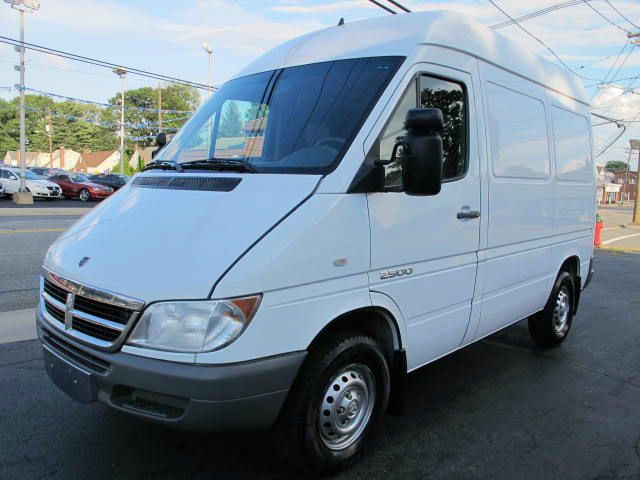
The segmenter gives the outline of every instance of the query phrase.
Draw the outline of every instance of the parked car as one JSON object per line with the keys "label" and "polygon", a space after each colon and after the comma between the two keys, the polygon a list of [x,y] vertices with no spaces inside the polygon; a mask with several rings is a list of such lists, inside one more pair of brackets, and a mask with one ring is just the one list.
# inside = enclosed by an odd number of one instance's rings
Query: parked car
{"label": "parked car", "polygon": [[29,169],[34,173],[43,177],[46,178],[50,177],[54,175],[65,174],[69,173],[67,170],[59,168],[32,167],[34,168]]}
{"label": "parked car", "polygon": [[[25,184],[27,191],[31,192],[34,198],[39,198],[54,199],[61,198],[61,190],[58,185],[43,178],[29,170],[25,170]],[[2,167],[0,170],[0,181],[4,186],[5,194],[10,196],[19,191],[20,185],[20,168]]]}
{"label": "parked car", "polygon": [[92,175],[88,177],[91,182],[100,184],[108,186],[116,190],[120,189],[122,187],[129,181],[130,177],[126,175],[122,175],[116,174],[110,173],[112,174],[100,174]]}
{"label": "parked car", "polygon": [[[37,322],[49,378],[71,397],[83,402],[100,401],[121,412],[161,424],[201,430],[273,428],[277,448],[299,469],[327,472],[350,466],[369,444],[386,411],[399,412],[411,391],[407,387],[407,374],[527,317],[532,340],[542,348],[556,347],[568,338],[582,292],[592,277],[595,189],[589,97],[573,74],[466,17],[452,12],[423,12],[374,18],[325,29],[290,41],[259,58],[216,91],[125,190],[79,220],[52,244],[46,256]],[[235,130],[217,128],[217,121],[234,111],[255,112],[256,117]]]}
{"label": "parked car", "polygon": [[115,191],[110,187],[91,182],[85,175],[72,173],[68,174],[55,175],[49,178],[50,181],[55,183],[61,187],[63,196],[67,198],[77,198],[84,202],[91,200],[101,200],[111,195]]}

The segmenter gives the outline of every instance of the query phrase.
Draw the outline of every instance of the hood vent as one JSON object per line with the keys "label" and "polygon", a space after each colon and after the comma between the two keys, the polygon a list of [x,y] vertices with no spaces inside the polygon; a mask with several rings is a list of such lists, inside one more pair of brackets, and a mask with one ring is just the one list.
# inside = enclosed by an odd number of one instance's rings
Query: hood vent
{"label": "hood vent", "polygon": [[229,192],[235,189],[241,181],[241,178],[227,177],[211,177],[165,176],[149,177],[145,176],[136,178],[132,184],[133,187],[154,188],[160,189],[183,190],[210,191],[219,192]]}

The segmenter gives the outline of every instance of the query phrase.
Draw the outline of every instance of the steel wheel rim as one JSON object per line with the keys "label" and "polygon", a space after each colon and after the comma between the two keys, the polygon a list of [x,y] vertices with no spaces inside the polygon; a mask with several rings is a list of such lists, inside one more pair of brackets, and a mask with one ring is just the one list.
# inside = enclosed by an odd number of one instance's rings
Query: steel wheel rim
{"label": "steel wheel rim", "polygon": [[320,437],[324,445],[331,450],[341,450],[347,448],[359,439],[367,426],[372,414],[376,395],[376,384],[374,375],[370,368],[363,364],[355,363],[342,368],[336,375],[334,375],[324,391],[318,420],[319,424]]}
{"label": "steel wheel rim", "polygon": [[84,190],[80,192],[80,199],[83,201],[87,201],[89,198],[89,192],[85,190]]}
{"label": "steel wheel rim", "polygon": [[570,314],[570,296],[567,287],[563,286],[558,293],[553,313],[553,326],[554,332],[557,336],[561,337],[565,335],[568,329],[568,322]]}

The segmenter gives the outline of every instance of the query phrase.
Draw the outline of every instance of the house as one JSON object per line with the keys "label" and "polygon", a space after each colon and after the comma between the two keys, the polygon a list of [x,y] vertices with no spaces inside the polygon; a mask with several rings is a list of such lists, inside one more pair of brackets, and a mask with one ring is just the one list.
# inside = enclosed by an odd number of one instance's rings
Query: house
{"label": "house", "polygon": [[[27,151],[25,156],[26,158],[26,167],[29,168],[47,166],[42,163],[46,160],[42,156],[42,152],[31,152]],[[7,151],[3,159],[5,165],[10,166],[16,167],[20,165],[20,151]]]}
{"label": "house", "polygon": [[65,147],[61,147],[54,151],[51,156],[47,153],[42,153],[39,159],[39,167],[58,168],[68,170],[73,170],[79,159],[81,154],[71,149],[66,149]]}
{"label": "house", "polygon": [[621,202],[621,185],[615,183],[615,177],[614,173],[606,171],[602,165],[596,165],[596,177],[597,199],[598,204],[615,204]]}
{"label": "house", "polygon": [[129,166],[134,170],[138,170],[152,161],[152,154],[158,148],[154,146],[145,147],[144,149],[141,149],[136,146],[134,152],[129,160]]}
{"label": "house", "polygon": [[120,160],[120,154],[118,150],[99,151],[89,152],[84,150],[73,169],[77,172],[90,173],[92,174],[110,172],[111,172]]}
{"label": "house", "polygon": [[[51,155],[47,152],[26,152],[26,164],[27,168],[41,167],[50,168],[59,168],[68,170],[73,169],[79,159],[81,154],[73,150],[62,147],[54,151]],[[4,158],[5,165],[19,166],[19,151],[8,151]]]}
{"label": "house", "polygon": [[638,176],[637,172],[622,170],[624,171],[620,171],[614,172],[614,178],[613,183],[621,185],[621,200],[628,201],[635,201],[637,192],[637,186]]}

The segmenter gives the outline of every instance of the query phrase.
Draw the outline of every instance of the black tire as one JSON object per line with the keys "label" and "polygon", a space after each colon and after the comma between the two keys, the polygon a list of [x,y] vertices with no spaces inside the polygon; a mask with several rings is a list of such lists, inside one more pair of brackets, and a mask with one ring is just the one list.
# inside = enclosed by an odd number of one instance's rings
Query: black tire
{"label": "black tire", "polygon": [[78,199],[79,198],[82,202],[86,202],[90,200],[90,192],[86,189],[82,189],[79,193]]}
{"label": "black tire", "polygon": [[[307,358],[293,385],[274,428],[276,447],[284,458],[295,467],[305,472],[320,474],[344,469],[354,463],[361,455],[375,433],[388,404],[390,388],[390,376],[388,363],[381,348],[373,338],[360,334],[346,333],[331,335],[311,347]],[[352,437],[345,440],[353,442],[343,447],[339,445],[326,446],[333,441],[329,420],[335,423],[353,421],[346,428],[359,424]],[[367,384],[359,372],[364,372],[368,379],[370,373],[375,380],[371,389],[376,396],[355,396],[356,382]],[[329,419],[324,417],[330,412],[326,408],[328,400],[334,405]],[[365,397],[372,402],[372,407],[365,407]],[[330,395],[336,389],[335,400]],[[354,397],[357,413],[353,411]],[[351,414],[353,419],[343,419]],[[369,414],[363,413],[366,408]]]}
{"label": "black tire", "polygon": [[546,305],[544,309],[529,318],[528,323],[529,331],[532,338],[537,345],[544,348],[549,348],[557,346],[563,342],[568,335],[572,323],[573,317],[575,297],[575,283],[571,273],[563,270],[559,273]]}

